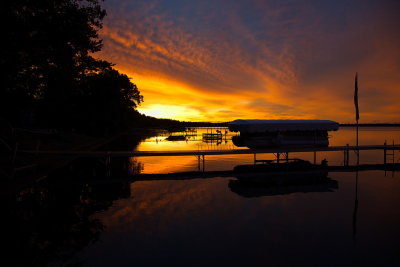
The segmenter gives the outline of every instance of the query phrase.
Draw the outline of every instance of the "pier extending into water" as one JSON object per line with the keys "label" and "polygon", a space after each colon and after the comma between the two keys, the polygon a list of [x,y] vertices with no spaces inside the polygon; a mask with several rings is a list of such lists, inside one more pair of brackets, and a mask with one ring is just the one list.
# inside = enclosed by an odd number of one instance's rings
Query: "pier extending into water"
{"label": "pier extending into water", "polygon": [[[57,151],[29,150],[19,151],[19,153],[27,153],[36,155],[57,156],[61,156],[79,158],[94,158],[92,157],[105,158],[106,163],[110,162],[111,158],[120,157],[152,157],[191,156],[197,156],[199,165],[199,169],[205,170],[205,157],[213,155],[254,155],[254,164],[264,161],[262,160],[258,160],[256,155],[263,154],[275,154],[277,162],[290,158],[289,157],[289,153],[312,152],[314,153],[314,164],[316,163],[317,153],[322,152],[343,151],[343,166],[349,166],[350,151],[356,151],[354,152],[373,150],[382,150],[383,164],[391,163],[395,163],[394,151],[399,150],[400,152],[400,144],[395,144],[387,145],[386,143],[382,145],[338,146],[318,147],[309,147],[305,148],[297,147],[274,148],[266,149],[240,149],[218,150],[189,150],[167,151],[67,151],[69,150]],[[200,166],[202,162],[202,169]]]}

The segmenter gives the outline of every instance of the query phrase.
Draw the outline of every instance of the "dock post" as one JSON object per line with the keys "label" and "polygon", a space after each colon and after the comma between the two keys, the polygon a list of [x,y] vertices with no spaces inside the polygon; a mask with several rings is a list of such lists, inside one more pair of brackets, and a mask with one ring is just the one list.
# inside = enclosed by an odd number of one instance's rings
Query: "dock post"
{"label": "dock post", "polygon": [[344,166],[349,166],[349,144],[346,144],[346,147],[343,152],[344,154],[344,163],[343,161]]}
{"label": "dock post", "polygon": [[384,165],[386,165],[387,159],[387,155],[386,146],[387,144],[385,140],[384,145]]}
{"label": "dock post", "polygon": [[254,153],[254,166],[256,163],[256,153]]}
{"label": "dock post", "polygon": [[201,159],[201,156],[199,155],[197,155],[198,163],[198,170],[200,173],[201,169],[201,161],[200,163]]}
{"label": "dock post", "polygon": [[316,164],[316,160],[317,156],[316,155],[316,151],[314,149],[314,164]]}
{"label": "dock post", "polygon": [[280,159],[280,153],[278,151],[277,156],[277,163],[279,163]]}
{"label": "dock post", "polygon": [[203,153],[202,157],[203,165],[202,167],[204,168],[202,170],[204,174],[205,170],[205,156]]}

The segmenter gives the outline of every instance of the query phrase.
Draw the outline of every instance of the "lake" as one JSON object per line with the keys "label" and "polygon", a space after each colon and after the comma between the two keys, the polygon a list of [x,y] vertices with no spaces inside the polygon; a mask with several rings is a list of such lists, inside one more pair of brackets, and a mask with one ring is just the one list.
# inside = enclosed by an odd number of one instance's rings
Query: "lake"
{"label": "lake", "polygon": [[[197,128],[196,135],[187,135],[185,140],[168,141],[168,137],[172,135],[167,133],[146,139],[139,144],[136,150],[141,151],[168,151],[191,150],[197,151],[208,150],[233,150],[239,148],[232,144],[231,138],[238,133],[228,132],[225,136],[225,129],[220,129],[223,134],[221,139],[209,141],[203,140],[202,135],[205,133],[215,133],[220,128]],[[198,159],[194,156],[183,156],[179,157],[142,157],[134,159],[142,166],[142,173],[166,173],[173,172],[194,171],[198,170]],[[359,145],[383,145],[385,141],[390,145],[394,141],[398,144],[400,140],[400,127],[360,127],[359,132]],[[206,166],[206,171],[231,170],[235,166],[239,164],[252,164],[254,160],[253,154],[245,155],[207,156],[205,164]],[[329,141],[331,146],[344,146],[347,144],[352,145],[356,145],[356,132],[354,127],[344,127],[339,130],[329,132],[330,136]],[[383,163],[383,151],[360,151],[360,164],[368,164]],[[317,158],[318,164],[322,159],[327,159],[330,165],[343,165],[343,152],[317,152]],[[315,160],[313,152],[307,153],[290,153],[290,158],[299,158],[311,161]],[[257,159],[275,159],[275,155],[270,154],[257,155]],[[350,154],[350,164],[356,164],[356,156],[354,152]],[[172,136],[179,137],[185,135],[185,133],[173,133]]]}
{"label": "lake", "polygon": [[[279,183],[255,186],[241,183],[238,177],[222,177],[198,178],[182,175],[177,178],[127,181],[112,174],[112,180],[92,179],[89,175],[78,178],[74,177],[74,169],[66,174],[56,174],[55,179],[19,193],[10,203],[9,221],[6,237],[12,238],[11,247],[19,250],[24,256],[13,260],[19,263],[41,266],[384,266],[400,266],[400,216],[398,209],[400,202],[400,177],[398,172],[379,170],[352,172],[328,172],[320,179],[305,180],[300,183]],[[140,151],[235,149],[230,139],[234,133],[227,133],[222,140],[204,142],[200,136],[211,129],[197,129],[197,134],[180,141],[168,141],[169,134],[161,134],[144,140],[135,148]],[[176,172],[196,171],[198,167],[197,157],[143,157],[130,159],[132,173],[157,174]],[[399,143],[400,128],[360,128],[360,144],[382,144],[386,141]],[[231,170],[235,165],[253,163],[253,155],[206,156],[206,171],[219,170]],[[330,145],[355,145],[355,129],[349,126],[331,134]],[[326,158],[329,165],[343,165],[343,152],[318,152],[318,161]],[[383,151],[361,151],[360,163],[383,163]],[[313,160],[313,153],[294,153],[291,157]],[[272,159],[273,155],[264,154],[259,158]],[[396,150],[395,161],[399,163],[400,155]],[[353,164],[356,158],[353,152],[350,157]]]}

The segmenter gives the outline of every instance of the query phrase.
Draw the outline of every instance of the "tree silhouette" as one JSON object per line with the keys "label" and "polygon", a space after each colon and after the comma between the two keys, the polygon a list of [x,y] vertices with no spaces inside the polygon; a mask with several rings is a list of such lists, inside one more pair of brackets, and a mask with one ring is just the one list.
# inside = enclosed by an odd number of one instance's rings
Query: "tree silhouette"
{"label": "tree silhouette", "polygon": [[[0,63],[2,70],[2,83],[0,95],[0,116],[19,126],[38,126],[64,128],[80,128],[75,118],[80,117],[77,112],[84,110],[82,101],[93,108],[101,116],[105,116],[100,108],[108,107],[114,115],[129,108],[134,108],[143,100],[136,86],[130,82],[128,77],[113,69],[111,63],[93,58],[91,54],[100,50],[103,42],[99,39],[98,31],[102,26],[102,20],[107,13],[100,5],[99,0],[20,0],[18,1],[6,1],[2,5],[4,24],[13,26],[5,27],[3,46],[1,50]],[[91,101],[98,101],[102,96],[109,97],[110,103],[101,105]]]}
{"label": "tree silhouette", "polygon": [[87,75],[81,79],[79,95],[76,108],[79,112],[74,113],[80,115],[73,119],[79,123],[81,128],[87,127],[87,131],[94,131],[98,133],[108,134],[110,131],[120,130],[129,124],[135,115],[134,108],[144,100],[136,85],[131,82],[127,75],[123,74],[112,68],[111,64],[103,62],[103,66],[96,71]]}

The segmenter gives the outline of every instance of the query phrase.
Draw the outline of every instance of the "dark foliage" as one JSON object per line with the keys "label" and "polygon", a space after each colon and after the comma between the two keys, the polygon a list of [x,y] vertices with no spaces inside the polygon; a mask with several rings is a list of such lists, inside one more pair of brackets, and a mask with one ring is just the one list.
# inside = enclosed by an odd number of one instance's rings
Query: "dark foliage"
{"label": "dark foliage", "polygon": [[102,26],[102,20],[106,14],[105,10],[100,6],[99,0],[19,0],[2,3],[2,14],[4,29],[0,61],[2,72],[0,99],[0,116],[17,126],[24,127],[62,128],[88,131],[91,126],[95,127],[90,131],[96,131],[100,127],[103,132],[135,113],[133,109],[142,101],[142,97],[134,84],[130,82],[129,78],[112,68],[112,64],[104,61],[94,59],[90,54],[101,50],[102,43],[98,36],[98,31]]}
{"label": "dark foliage", "polygon": [[87,74],[81,81],[79,90],[80,94],[76,97],[76,112],[72,115],[73,120],[80,129],[84,129],[88,132],[93,131],[97,131],[92,133],[108,134],[110,132],[124,129],[135,120],[137,114],[134,110],[138,104],[140,104],[143,98],[135,84],[131,83],[129,77],[120,73],[109,65],[101,68],[95,73]]}

